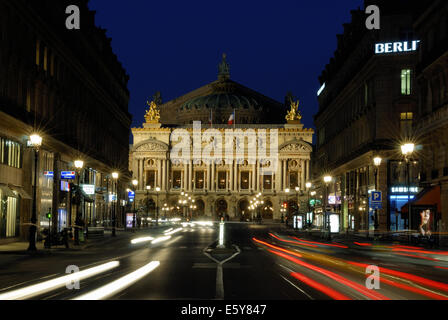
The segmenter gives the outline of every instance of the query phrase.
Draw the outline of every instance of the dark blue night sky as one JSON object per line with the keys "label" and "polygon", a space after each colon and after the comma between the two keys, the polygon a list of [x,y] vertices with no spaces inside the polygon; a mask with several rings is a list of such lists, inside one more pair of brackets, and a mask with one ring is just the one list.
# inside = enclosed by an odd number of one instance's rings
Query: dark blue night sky
{"label": "dark blue night sky", "polygon": [[165,102],[215,80],[217,76],[217,67],[223,52],[227,53],[227,59],[230,65],[231,79],[283,103],[286,92],[291,91],[300,101],[305,127],[313,127],[313,116],[317,111],[317,91],[319,87],[318,77],[336,49],[336,34],[343,31],[342,24],[351,21],[350,10],[363,6],[363,0],[346,0],[342,1],[326,0],[302,1],[297,0],[257,1],[248,0],[206,1],[192,1],[90,0],[90,8],[97,11],[96,24],[108,30],[107,35],[112,38],[112,47],[130,76],[129,88],[131,95],[129,110],[133,115],[133,127],[141,126],[147,99],[159,90]]}

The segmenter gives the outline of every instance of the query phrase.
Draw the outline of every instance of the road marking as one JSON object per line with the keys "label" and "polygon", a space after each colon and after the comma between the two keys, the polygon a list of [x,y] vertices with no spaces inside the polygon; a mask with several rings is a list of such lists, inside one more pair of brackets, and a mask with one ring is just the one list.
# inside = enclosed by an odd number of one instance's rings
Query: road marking
{"label": "road marking", "polygon": [[223,273],[223,264],[237,256],[237,255],[241,253],[241,252],[240,248],[236,245],[232,245],[238,251],[228,258],[222,261],[219,261],[213,257],[207,252],[206,251],[208,247],[204,249],[203,253],[212,260],[216,262],[217,266],[216,285],[216,294],[215,299],[219,300],[223,300],[224,298],[224,294]]}

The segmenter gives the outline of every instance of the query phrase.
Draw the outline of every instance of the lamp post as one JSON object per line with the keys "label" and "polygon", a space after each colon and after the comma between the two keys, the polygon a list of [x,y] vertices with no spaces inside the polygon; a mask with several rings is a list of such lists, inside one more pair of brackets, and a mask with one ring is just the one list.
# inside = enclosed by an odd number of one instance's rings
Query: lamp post
{"label": "lamp post", "polygon": [[32,212],[31,221],[31,225],[29,231],[29,245],[28,250],[33,252],[37,251],[36,245],[37,223],[37,214],[36,210],[37,204],[36,205],[37,197],[37,179],[38,171],[37,173],[38,168],[37,163],[38,165],[38,157],[39,149],[42,144],[42,138],[39,134],[34,134],[30,136],[30,145],[34,150],[35,155],[34,162],[34,178],[33,199]]}
{"label": "lamp post", "polygon": [[147,208],[146,213],[147,213],[146,216],[146,221],[148,227],[149,212],[149,208],[148,204],[149,198],[149,190],[151,190],[151,186],[149,185],[147,185],[146,188],[146,210]]}
{"label": "lamp post", "polygon": [[326,209],[328,205],[328,186],[329,184],[332,180],[332,176],[326,175],[328,176],[324,176],[324,182],[326,186],[325,206],[324,210],[325,214],[325,220],[327,225],[328,231],[328,239],[331,240],[331,234],[330,219],[329,215],[326,213]]}
{"label": "lamp post", "polygon": [[[375,175],[374,180],[375,178],[375,191],[378,191],[378,173],[380,165],[381,165],[382,159],[382,158],[378,156],[373,159],[375,168],[374,175]],[[378,210],[379,209],[375,208],[374,219],[374,231],[375,235],[377,234],[379,225],[378,216]]]}
{"label": "lamp post", "polygon": [[136,193],[137,189],[138,181],[137,179],[133,179],[132,182],[132,183],[134,187],[134,197],[133,201],[134,203],[134,207],[133,212],[134,210],[133,221],[133,228],[135,228],[136,224],[136,207],[135,209],[136,205],[135,206],[136,198]]}
{"label": "lamp post", "polygon": [[156,187],[157,202],[156,205],[157,208],[156,213],[156,226],[158,226],[158,222],[159,208],[158,203],[159,205],[159,201],[158,198],[159,200],[158,196],[159,198],[159,193],[161,189],[160,187]]}
{"label": "lamp post", "polygon": [[[79,234],[81,227],[81,218],[80,213],[81,203],[79,203],[78,205],[77,203],[75,222],[75,239],[74,243],[75,245],[79,245]],[[74,163],[75,169],[76,167],[77,180],[78,194],[80,194],[80,179],[81,171],[85,163],[81,160],[75,160]],[[79,200],[81,201],[81,197]]]}
{"label": "lamp post", "polygon": [[112,236],[115,237],[116,235],[116,219],[118,199],[118,186],[117,182],[119,177],[119,173],[117,172],[113,172],[112,175],[113,180],[114,178],[115,184],[115,189],[116,195],[115,204],[113,212],[112,231]]}
{"label": "lamp post", "polygon": [[310,220],[309,222],[312,227],[314,215],[314,209],[316,201],[317,200],[313,197],[316,195],[316,191],[311,191],[310,194],[310,196],[312,196],[314,201],[313,204],[314,202],[313,207],[313,211],[311,216],[310,214]]}
{"label": "lamp post", "polygon": [[[312,186],[312,183],[310,182],[306,182],[306,188],[308,197],[307,198],[307,206],[308,210],[307,215],[310,214],[311,209],[310,206],[310,190]],[[308,225],[308,220],[307,223]]]}
{"label": "lamp post", "polygon": [[[406,143],[401,146],[401,150],[406,162],[406,170],[407,182],[408,202],[408,228],[410,231],[412,227],[411,220],[411,214],[410,193],[410,175],[409,162],[409,158],[412,154],[414,150],[415,146],[413,143]],[[411,240],[411,233],[409,233],[409,240]]]}

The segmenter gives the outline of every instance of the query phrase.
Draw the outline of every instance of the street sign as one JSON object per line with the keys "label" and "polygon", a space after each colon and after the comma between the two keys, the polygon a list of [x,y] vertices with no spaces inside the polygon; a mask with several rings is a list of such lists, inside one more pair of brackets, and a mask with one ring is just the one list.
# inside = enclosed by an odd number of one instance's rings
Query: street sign
{"label": "street sign", "polygon": [[49,177],[47,178],[53,177],[54,174],[53,171],[44,171],[44,176]]}
{"label": "street sign", "polygon": [[371,196],[372,200],[371,198],[372,203],[377,202],[382,202],[382,195],[381,191],[373,191],[371,192]]}
{"label": "street sign", "polygon": [[382,209],[382,192],[380,191],[373,191],[371,192],[370,201],[370,208],[373,209]]}
{"label": "street sign", "polygon": [[128,198],[130,199],[134,199],[135,197],[135,192],[133,191],[129,191],[128,194]]}
{"label": "street sign", "polygon": [[75,179],[75,175],[76,175],[75,171],[62,171],[61,174],[61,179]]}
{"label": "street sign", "polygon": [[85,184],[83,184],[82,187],[83,191],[88,195],[94,195],[95,193],[95,185]]}

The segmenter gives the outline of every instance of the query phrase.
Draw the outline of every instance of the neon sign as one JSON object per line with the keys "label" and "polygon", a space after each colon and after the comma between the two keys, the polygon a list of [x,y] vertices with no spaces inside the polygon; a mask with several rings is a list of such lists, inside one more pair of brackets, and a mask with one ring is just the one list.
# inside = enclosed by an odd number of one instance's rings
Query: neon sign
{"label": "neon sign", "polygon": [[390,53],[409,52],[415,51],[418,49],[418,45],[420,41],[421,40],[416,40],[412,41],[397,42],[383,43],[379,43],[375,44],[375,54],[386,54]]}

